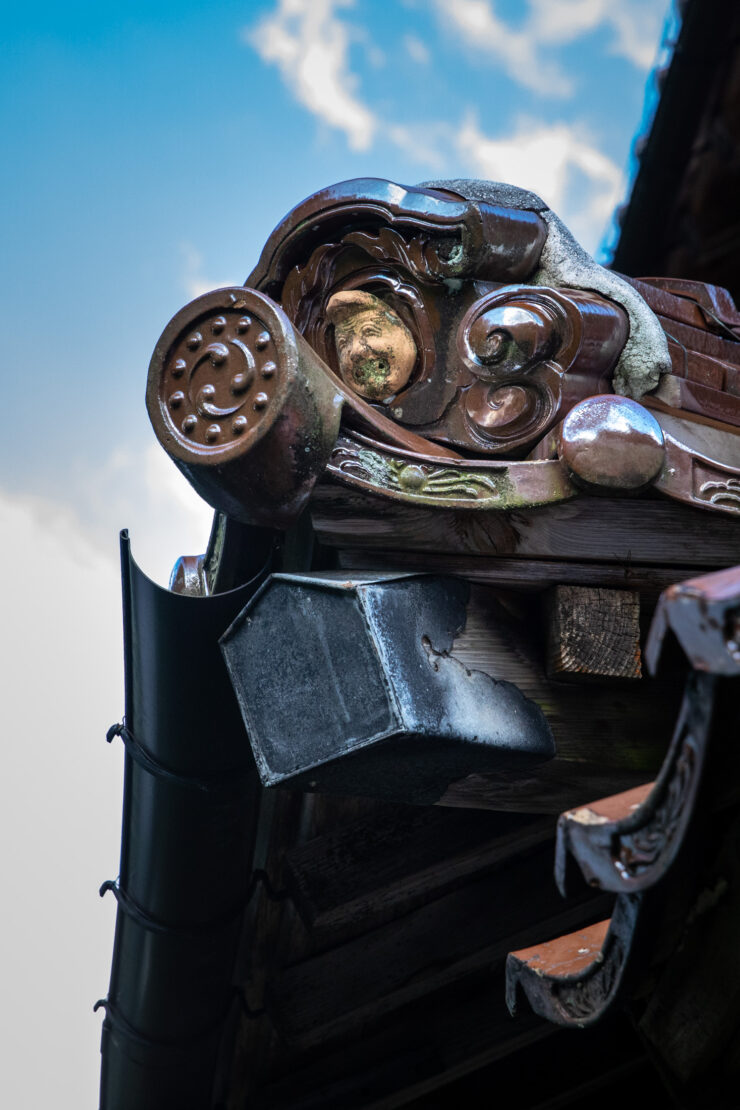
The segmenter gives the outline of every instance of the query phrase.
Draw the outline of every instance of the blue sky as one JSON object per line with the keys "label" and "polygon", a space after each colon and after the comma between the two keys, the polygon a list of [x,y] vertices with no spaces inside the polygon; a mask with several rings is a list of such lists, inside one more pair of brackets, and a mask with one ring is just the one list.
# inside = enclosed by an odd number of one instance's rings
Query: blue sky
{"label": "blue sky", "polygon": [[[16,5],[4,11],[0,63],[0,121],[4,154],[0,170],[4,432],[0,445],[0,495],[7,605],[3,654],[5,734],[17,737],[4,777],[4,843],[20,845],[12,870],[16,904],[28,908],[10,928],[11,941],[26,952],[3,1006],[18,1046],[0,1083],[3,1104],[22,1107],[94,1105],[100,1020],[89,1013],[93,998],[105,993],[113,916],[94,896],[98,882],[116,872],[120,805],[120,760],[99,738],[122,710],[116,532],[129,525],[140,561],[162,581],[176,556],[204,549],[210,516],[154,443],[143,404],[147,364],[158,335],[175,310],[205,288],[244,281],[273,225],[304,196],[336,180],[377,175],[410,184],[434,176],[481,176],[507,180],[537,190],[593,252],[605,238],[615,205],[624,200],[632,140],[641,127],[669,0],[247,0]],[[30,1088],[23,1040],[33,1041],[35,1060],[52,1023],[59,1039],[54,1086]],[[54,1021],[25,1000],[44,983],[59,975]],[[48,967],[37,956],[52,934],[58,947]],[[48,875],[59,885],[54,904],[41,891]]]}
{"label": "blue sky", "polygon": [[[245,280],[271,227],[302,197],[332,181],[364,174],[411,183],[434,175],[506,178],[539,191],[591,250],[597,248],[623,190],[630,143],[641,117],[646,83],[666,11],[666,0],[531,0],[527,3],[481,0],[356,0],[284,0],[280,3],[229,3],[29,5],[6,15],[2,63],[2,130],[6,155],[1,194],[4,213],[2,306],[6,319],[6,402],[18,413],[28,412],[32,381],[34,437],[23,418],[8,421],[0,449],[0,465],[11,488],[73,501],[93,528],[95,509],[125,479],[123,462],[107,476],[116,449],[145,451],[151,440],[141,401],[149,353],[163,325],[180,304],[200,288]],[[94,489],[84,489],[91,467],[99,471]],[[33,326],[43,296],[43,328]]]}

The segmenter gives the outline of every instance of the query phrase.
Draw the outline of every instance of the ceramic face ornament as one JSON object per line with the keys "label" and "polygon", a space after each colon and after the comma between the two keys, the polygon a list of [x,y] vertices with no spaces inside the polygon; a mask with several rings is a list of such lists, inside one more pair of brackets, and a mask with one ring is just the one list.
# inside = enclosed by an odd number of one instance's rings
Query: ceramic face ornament
{"label": "ceramic face ornament", "polygon": [[416,363],[417,351],[413,336],[398,314],[380,298],[366,291],[352,290],[334,294],[327,303],[327,314],[335,329],[335,340],[341,377],[355,392],[372,401],[383,401],[395,396],[407,384]]}

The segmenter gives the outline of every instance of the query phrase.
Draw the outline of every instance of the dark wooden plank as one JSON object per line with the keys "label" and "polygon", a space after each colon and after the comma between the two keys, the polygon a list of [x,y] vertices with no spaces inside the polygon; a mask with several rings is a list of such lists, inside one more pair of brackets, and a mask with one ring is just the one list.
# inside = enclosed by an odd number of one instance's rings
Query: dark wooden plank
{"label": "dark wooden plank", "polygon": [[636,565],[631,562],[569,562],[546,559],[520,558],[489,558],[466,555],[443,555],[431,552],[364,550],[360,548],[347,548],[338,551],[339,564],[343,569],[360,570],[391,570],[449,574],[467,579],[472,582],[510,589],[542,590],[562,584],[631,589],[650,599],[656,599],[664,589],[693,575],[694,567],[681,565],[667,567]]}
{"label": "dark wooden plank", "polygon": [[[515,1093],[509,1100],[519,1110],[555,1110],[560,1107],[572,1110],[615,1110],[619,1103],[610,1099],[612,1086],[628,1077],[640,1078],[648,1068],[645,1052],[624,1018],[606,1021],[595,1029],[579,1031],[577,1035],[562,1030],[543,1038],[536,1029],[527,1037],[522,1034],[516,1047],[510,1037],[506,1053],[490,1052],[486,1061],[482,1042],[477,1058],[463,1057],[458,1064],[452,1064],[440,1075],[419,1081],[394,1099],[363,1104],[364,1110],[386,1110],[403,1106],[420,1110],[454,1110],[483,1107],[495,1102],[496,1092]],[[664,1110],[660,1085],[655,1078],[650,1083],[648,1071],[648,1081],[639,1087],[658,1096],[650,1105]],[[463,1032],[478,1046],[478,1039],[469,1025],[463,1023]],[[590,1095],[590,1100],[579,1101],[582,1095]],[[482,1012],[476,1015],[479,1021],[485,1020]]]}
{"label": "dark wooden plank", "polygon": [[[736,811],[724,819],[713,818],[712,840],[717,847],[715,858],[707,860],[679,944],[659,976],[639,1024],[640,1032],[654,1048],[666,1069],[678,1082],[698,1092],[709,1087],[713,1078],[727,1073],[732,1060],[736,1085],[740,1074],[740,1055],[736,1041],[734,1061],[731,1056],[731,1045],[740,1027],[740,949],[737,944],[738,922],[740,918],[740,863],[738,857],[740,838],[740,812]],[[725,1105],[710,1100],[703,1105]],[[689,1106],[700,1105],[690,1099]]]}
{"label": "dark wooden plank", "polygon": [[[488,1100],[486,1092],[516,1090],[516,1104],[528,1110],[551,1110],[572,1105],[567,1093],[592,1095],[608,1087],[627,1074],[641,1075],[646,1066],[643,1048],[623,1017],[611,1018],[595,1028],[577,1033],[559,1031],[527,1013],[514,1019],[504,1014],[500,1004],[502,985],[499,973],[476,976],[478,989],[448,991],[407,1007],[383,1021],[377,1031],[364,1029],[358,1039],[335,1048],[330,1054],[309,1054],[304,1065],[278,1075],[249,1103],[257,1110],[392,1110],[397,1107],[436,1108],[478,1107]],[[648,1081],[646,1091],[657,1095],[652,1105],[662,1107],[660,1088]]]}
{"label": "dark wooden plank", "polygon": [[625,687],[604,682],[578,686],[550,680],[545,673],[544,630],[544,608],[541,597],[500,591],[473,584],[465,627],[455,640],[450,654],[470,670],[481,670],[498,680],[511,682],[542,708],[552,731],[556,749],[556,758],[525,771],[509,771],[472,775],[451,786],[439,802],[444,806],[559,814],[563,810],[586,804],[590,800],[639,786],[656,775],[667,752],[681,700],[682,685],[677,674],[669,668],[658,677],[646,677]]}
{"label": "dark wooden plank", "polygon": [[272,984],[267,1001],[268,1010],[287,1042],[304,1048],[356,1029],[369,1018],[374,1020],[406,1003],[504,959],[508,952],[545,936],[569,931],[604,915],[612,901],[585,893],[565,904],[556,892],[552,875],[552,851],[547,845],[485,876],[361,937],[282,971]]}
{"label": "dark wooden plank", "polygon": [[245,915],[241,949],[235,970],[235,980],[239,985],[245,1013],[236,1031],[230,1085],[234,1090],[247,1090],[258,1080],[281,1050],[274,1026],[263,1013],[264,992],[274,964],[286,913],[290,914],[291,908],[284,900],[271,897],[269,893],[280,888],[283,856],[287,846],[294,842],[302,823],[302,812],[311,801],[298,794],[283,790],[269,792],[262,789],[260,793],[260,807],[257,841],[253,866],[256,874],[267,875],[269,883],[255,882],[254,891]]}
{"label": "dark wooden plank", "polygon": [[596,679],[639,679],[642,674],[640,640],[640,595],[633,591],[564,585],[557,585],[549,595],[547,641],[547,669],[549,677],[563,681],[592,681]]}
{"label": "dark wooden plank", "polygon": [[530,848],[553,839],[554,830],[551,818],[399,807],[393,815],[362,820],[299,846],[287,854],[285,869],[287,885],[307,926],[313,931],[365,931],[443,893],[469,877],[489,869]]}
{"label": "dark wooden plank", "polygon": [[327,482],[316,487],[311,501],[312,516],[318,540],[329,546],[394,550],[411,550],[453,555],[520,556],[567,561],[590,560],[688,566],[708,568],[740,563],[740,530],[733,518],[662,499],[616,499],[580,497],[566,503],[510,512],[429,510],[358,492]]}
{"label": "dark wooden plank", "polygon": [[[545,615],[541,599],[503,593],[481,586],[472,586],[466,625],[454,642],[451,654],[469,669],[482,670],[496,679],[514,683],[525,695],[540,704],[552,729],[559,760],[600,766],[603,773],[609,770],[644,772],[637,781],[629,781],[628,786],[593,792],[579,795],[581,803],[605,793],[614,793],[652,777],[666,753],[681,700],[681,688],[672,672],[621,688],[606,684],[578,687],[547,679],[544,647]],[[536,775],[556,762],[552,760],[531,772]]]}
{"label": "dark wooden plank", "polygon": [[497,810],[504,810],[512,812],[557,814],[564,810],[585,804],[584,799],[593,796],[605,796],[617,790],[631,790],[643,784],[646,776],[642,770],[635,771],[628,768],[606,768],[597,762],[574,761],[557,757],[539,766],[529,776],[523,777],[505,773],[469,776],[450,786],[437,804],[441,806]]}
{"label": "dark wooden plank", "polygon": [[[414,1110],[456,1110],[483,1107],[504,1100],[495,1098],[499,1092],[512,1096],[504,1101],[520,1110],[622,1110],[631,1101],[659,1110],[668,1110],[667,1095],[638,1040],[624,1018],[605,1022],[593,1029],[578,1032],[562,1031],[530,1047],[526,1046],[487,1067],[473,1071],[444,1087],[419,1086],[417,1099],[390,1104]],[[381,1110],[381,1104],[375,1104],[371,1110]]]}
{"label": "dark wooden plank", "polygon": [[512,1020],[505,1006],[503,972],[482,973],[386,1016],[375,1026],[364,1026],[356,1039],[317,1048],[291,1057],[291,1066],[279,1065],[270,1081],[255,1095],[254,1110],[347,1110],[359,1108],[400,1106],[478,1069],[555,1035],[552,1027],[527,1010]]}

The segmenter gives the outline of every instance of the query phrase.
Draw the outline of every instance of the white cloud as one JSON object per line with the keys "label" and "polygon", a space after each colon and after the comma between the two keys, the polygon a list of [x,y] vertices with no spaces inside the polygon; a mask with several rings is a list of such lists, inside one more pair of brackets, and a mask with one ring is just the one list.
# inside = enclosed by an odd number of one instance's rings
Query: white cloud
{"label": "white cloud", "polygon": [[[353,7],[353,0],[278,0],[276,9],[255,27],[244,33],[245,40],[259,53],[263,60],[277,65],[284,81],[298,101],[321,122],[344,132],[351,150],[367,150],[372,146],[381,130],[385,138],[401,149],[407,157],[430,170],[438,170],[445,162],[437,144],[440,132],[447,129],[435,121],[409,126],[382,119],[357,95],[359,79],[350,69],[349,48],[352,41],[361,44],[371,65],[379,66],[385,63],[384,55],[374,46],[365,28],[353,28],[336,16],[339,9]],[[407,51],[419,62],[429,61],[429,50],[417,37],[407,35],[404,44]],[[201,291],[200,273],[203,260],[190,250],[196,264],[190,264],[193,276],[188,288]]]}
{"label": "white cloud", "polygon": [[374,113],[356,95],[357,80],[349,65],[350,32],[346,24],[335,16],[337,9],[352,7],[352,0],[279,0],[276,11],[262,19],[257,26],[245,32],[245,38],[254,48],[263,60],[277,65],[285,82],[300,103],[323,122],[344,132],[351,149],[360,151],[369,149],[373,142],[378,122]]}
{"label": "white cloud", "polygon": [[[509,136],[491,137],[481,131],[473,115],[469,115],[456,135],[457,151],[468,172],[493,180],[500,180],[537,191],[550,207],[560,216],[586,248],[593,251],[623,190],[623,179],[619,167],[593,145],[577,126],[562,123],[547,125],[537,121],[523,120]],[[586,198],[575,207],[573,201],[576,174],[582,175],[584,186],[577,194]]]}
{"label": "white cloud", "polygon": [[667,13],[667,0],[566,0],[528,0],[528,17],[515,29],[497,14],[494,0],[434,0],[438,15],[469,47],[484,52],[495,59],[507,75],[523,87],[548,96],[570,97],[576,91],[574,82],[547,52],[572,42],[604,26],[611,34],[610,52],[629,60],[640,69],[648,70],[655,58],[660,28]]}
{"label": "white cloud", "polygon": [[551,45],[566,44],[603,26],[611,32],[612,38],[610,49],[612,53],[626,58],[638,68],[648,70],[654,61],[661,27],[668,13],[669,5],[666,0],[620,0],[619,4],[611,0],[529,0],[530,10],[528,25],[541,43]]}
{"label": "white cloud", "polygon": [[105,744],[105,729],[123,713],[123,695],[120,581],[115,547],[107,558],[85,540],[71,517],[50,502],[11,497],[0,490],[0,573],[3,583],[3,632],[0,642],[0,723],[3,739],[3,772],[0,778],[0,837],[4,846],[2,935],[4,953],[2,1022],[3,1066],[0,1076],[0,1104],[19,1110],[55,1105],[66,1108],[97,1105],[101,1015],[92,1013],[93,1002],[108,990],[115,904],[97,898],[99,884],[118,873],[122,778],[122,750]]}
{"label": "white cloud", "polygon": [[536,92],[553,96],[569,96],[574,90],[574,82],[553,62],[546,62],[538,53],[538,41],[527,24],[520,30],[512,28],[498,16],[491,0],[456,0],[453,4],[446,0],[435,0],[435,6],[444,23],[455,31],[466,44],[495,58],[507,74],[519,84]]}
{"label": "white cloud", "polygon": [[[349,52],[351,41],[361,42],[367,55],[372,47],[366,29],[350,26],[338,13],[353,6],[353,0],[277,0],[276,8],[244,36],[266,61],[276,64],[295,98],[323,122],[344,131],[351,149],[368,150],[381,135],[430,172],[450,174],[451,150],[462,162],[460,172],[506,181],[539,191],[588,249],[594,250],[623,191],[623,173],[576,122],[547,123],[537,119],[522,120],[508,135],[483,134],[472,114],[458,130],[442,119],[423,119],[410,124],[382,118],[358,95],[358,76],[351,71]],[[575,91],[574,82],[555,57],[555,50],[603,27],[610,34],[610,49],[645,69],[652,61],[667,0],[624,0],[616,7],[611,0],[528,0],[524,21],[514,27],[497,14],[495,0],[433,0],[438,16],[473,48],[487,52],[516,83],[546,95],[566,97]],[[405,52],[421,65],[431,60],[428,46],[410,32],[402,39]],[[191,290],[200,289],[201,261],[192,266]]]}
{"label": "white cloud", "polygon": [[131,534],[138,561],[150,576],[165,585],[175,561],[182,554],[201,554],[206,548],[214,511],[199,497],[156,441],[152,441],[140,452],[133,447],[119,448],[92,470],[78,466],[70,476],[69,487],[73,492],[74,502],[67,511],[76,526],[99,551],[109,552],[115,547],[119,530],[126,526]]}
{"label": "white cloud", "polygon": [[647,71],[655,64],[659,46],[660,32],[668,13],[668,5],[662,0],[654,1],[650,3],[635,3],[621,7],[612,4],[610,11],[610,21],[616,35],[611,48],[613,53],[620,55],[633,62],[636,67]]}
{"label": "white cloud", "polygon": [[410,126],[399,124],[389,124],[386,129],[386,137],[402,150],[407,158],[432,171],[442,172],[448,161],[450,127],[441,123],[429,123]]}
{"label": "white cloud", "polygon": [[135,558],[157,580],[165,583],[177,555],[204,551],[212,515],[155,442],[146,451],[116,450],[101,466],[71,474],[66,486],[75,500],[66,504],[37,496],[12,496],[0,488],[0,573],[3,584],[3,635],[0,639],[0,731],[4,739],[0,800],[0,838],[4,846],[2,939],[4,951],[14,954],[4,967],[1,1033],[5,1050],[0,1082],[0,1105],[27,1110],[50,1104],[68,1108],[97,1105],[101,1014],[92,1014],[93,1002],[107,992],[113,941],[114,899],[99,900],[97,892],[102,880],[115,877],[119,867],[123,746],[105,744],[105,729],[123,714],[122,628],[118,530],[129,525]]}
{"label": "white cloud", "polygon": [[405,49],[411,59],[418,64],[426,65],[430,62],[431,56],[429,48],[423,41],[413,34],[405,34],[403,41]]}

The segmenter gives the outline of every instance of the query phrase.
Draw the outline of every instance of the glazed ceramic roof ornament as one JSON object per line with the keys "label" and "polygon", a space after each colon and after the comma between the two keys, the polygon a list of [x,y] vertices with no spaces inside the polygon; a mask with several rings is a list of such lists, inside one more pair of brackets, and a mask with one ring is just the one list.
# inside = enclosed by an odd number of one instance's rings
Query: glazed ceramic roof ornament
{"label": "glazed ceramic roof ornament", "polygon": [[552,504],[588,491],[635,495],[651,489],[702,507],[728,513],[740,512],[740,398],[738,394],[740,317],[725,293],[720,315],[705,308],[718,297],[713,288],[689,283],[674,291],[658,279],[628,280],[596,264],[535,194],[500,183],[449,180],[407,188],[378,178],[338,183],[301,202],[275,229],[245,287],[213,291],[182,309],[161,336],[150,365],[147,403],[156,434],[178,466],[214,508],[244,522],[287,527],[305,507],[317,482],[334,481],[409,504],[483,511]]}

